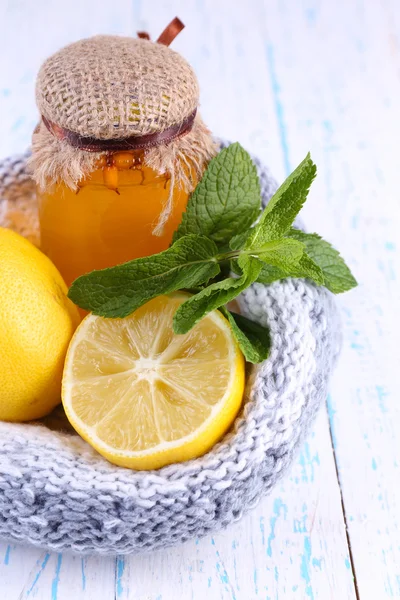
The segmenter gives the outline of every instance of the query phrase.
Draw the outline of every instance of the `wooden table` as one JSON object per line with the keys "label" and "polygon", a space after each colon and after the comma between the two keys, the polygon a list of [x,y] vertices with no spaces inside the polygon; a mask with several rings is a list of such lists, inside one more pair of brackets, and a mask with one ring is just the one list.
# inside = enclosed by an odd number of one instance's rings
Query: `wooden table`
{"label": "wooden table", "polygon": [[310,231],[315,229],[340,248],[361,284],[358,289],[339,298],[344,328],[344,349],[325,406],[286,479],[245,518],[225,532],[172,549],[143,556],[98,558],[56,554],[0,542],[0,599],[72,600],[285,599],[381,600],[400,597],[400,483],[399,312],[400,303],[399,260],[400,203],[399,198],[400,0],[247,0],[132,0],[2,1],[0,5],[0,157],[25,150],[38,117],[34,103],[34,77],[43,59],[64,44],[99,32],[132,35],[141,28],[157,36],[173,16],[179,15],[188,26],[172,46],[184,54],[195,68],[201,84],[202,114],[212,130],[258,153],[281,181],[310,150],[320,172],[303,215]]}

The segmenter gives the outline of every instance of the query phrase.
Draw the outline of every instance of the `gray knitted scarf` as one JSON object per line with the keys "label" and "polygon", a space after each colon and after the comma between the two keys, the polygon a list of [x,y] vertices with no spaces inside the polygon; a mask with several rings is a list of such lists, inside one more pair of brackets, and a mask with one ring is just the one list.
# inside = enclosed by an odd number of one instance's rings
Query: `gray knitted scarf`
{"label": "gray knitted scarf", "polygon": [[[15,424],[0,422],[0,537],[10,541],[19,541],[55,551],[71,550],[75,552],[107,554],[140,552],[180,543],[222,528],[237,520],[274,486],[291,462],[319,407],[326,397],[328,381],[340,348],[340,326],[333,296],[325,289],[305,280],[288,279],[268,286],[255,284],[238,298],[243,315],[270,327],[272,344],[271,356],[262,364],[252,367],[249,375],[244,406],[231,431],[208,453],[200,458],[149,472],[137,472],[111,465],[77,435],[50,430],[41,424]],[[26,183],[28,177],[25,156],[0,162],[0,221],[3,201],[9,187]],[[268,173],[257,161],[264,204],[268,201],[277,186]]]}

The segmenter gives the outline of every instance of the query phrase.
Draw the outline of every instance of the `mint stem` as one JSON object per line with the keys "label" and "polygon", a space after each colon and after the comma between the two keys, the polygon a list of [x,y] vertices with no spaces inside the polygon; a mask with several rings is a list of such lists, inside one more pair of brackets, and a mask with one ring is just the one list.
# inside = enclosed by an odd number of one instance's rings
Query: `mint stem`
{"label": "mint stem", "polygon": [[255,258],[259,258],[259,254],[265,252],[265,250],[259,249],[254,249],[250,250],[245,250],[233,251],[222,254],[215,257],[217,262],[221,262],[232,259],[238,259],[240,256],[245,255],[251,256]]}
{"label": "mint stem", "polygon": [[260,257],[266,254],[266,248],[260,248],[258,249],[250,249],[246,250],[244,249],[236,251],[232,251],[218,255],[214,258],[215,262],[223,262],[232,259],[237,259],[241,256],[245,255],[262,260]]}

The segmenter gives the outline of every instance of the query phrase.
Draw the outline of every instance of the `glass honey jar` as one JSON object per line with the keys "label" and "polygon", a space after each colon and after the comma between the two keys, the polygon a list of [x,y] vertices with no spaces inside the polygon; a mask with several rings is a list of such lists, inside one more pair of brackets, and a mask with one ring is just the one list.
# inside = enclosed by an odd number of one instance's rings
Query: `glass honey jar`
{"label": "glass honey jar", "polygon": [[68,285],[81,274],[122,263],[132,259],[157,253],[168,248],[185,210],[189,193],[176,185],[172,193],[172,210],[160,234],[155,236],[154,230],[171,193],[171,178],[165,174],[160,174],[143,164],[143,151],[125,152],[106,155],[99,163],[97,168],[79,183],[78,191],[74,191],[63,182],[59,182],[49,191],[37,191],[41,236],[41,249],[57,266]]}
{"label": "glass honey jar", "polygon": [[42,249],[57,266],[68,285],[79,276],[90,271],[111,266],[167,249],[180,222],[189,197],[216,149],[210,133],[197,113],[198,85],[193,70],[182,57],[167,46],[183,25],[175,19],[164,31],[156,43],[151,42],[146,34],[140,34],[138,39],[113,36],[97,36],[68,46],[49,58],[39,71],[36,96],[42,119],[33,136],[31,166],[36,179]]}

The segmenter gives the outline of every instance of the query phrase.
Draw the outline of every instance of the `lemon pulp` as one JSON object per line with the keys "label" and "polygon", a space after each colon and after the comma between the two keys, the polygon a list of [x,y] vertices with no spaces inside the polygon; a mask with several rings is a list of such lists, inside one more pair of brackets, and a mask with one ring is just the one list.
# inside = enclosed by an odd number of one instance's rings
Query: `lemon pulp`
{"label": "lemon pulp", "polygon": [[217,311],[210,313],[185,335],[175,335],[172,328],[173,313],[189,295],[181,293],[153,299],[125,319],[105,319],[91,315],[85,318],[76,332],[68,351],[63,381],[63,403],[68,418],[79,434],[112,463],[136,469],[153,469],[175,462],[180,462],[202,455],[220,439],[232,423],[241,405],[244,386],[244,360],[226,319]]}

